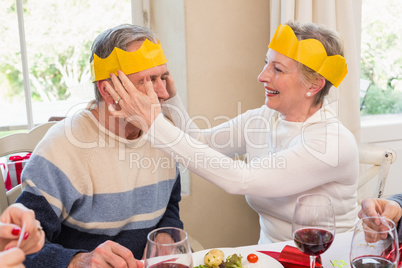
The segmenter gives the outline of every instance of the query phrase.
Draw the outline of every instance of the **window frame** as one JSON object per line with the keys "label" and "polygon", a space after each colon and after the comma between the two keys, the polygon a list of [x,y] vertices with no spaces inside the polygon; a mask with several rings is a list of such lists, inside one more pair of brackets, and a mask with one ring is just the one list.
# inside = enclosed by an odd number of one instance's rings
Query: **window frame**
{"label": "window frame", "polygon": [[[32,98],[30,86],[29,71],[29,65],[27,57],[27,46],[25,36],[25,30],[23,8],[23,0],[16,0],[16,8],[19,32],[18,30],[20,44],[21,56],[21,62],[23,73],[23,81],[26,113],[27,123],[26,125],[12,126],[4,126],[0,127],[0,131],[18,130],[25,129],[31,130],[34,126],[33,113],[32,102]],[[149,27],[150,17],[150,7],[149,0],[131,0],[131,18],[133,24],[141,25]]]}

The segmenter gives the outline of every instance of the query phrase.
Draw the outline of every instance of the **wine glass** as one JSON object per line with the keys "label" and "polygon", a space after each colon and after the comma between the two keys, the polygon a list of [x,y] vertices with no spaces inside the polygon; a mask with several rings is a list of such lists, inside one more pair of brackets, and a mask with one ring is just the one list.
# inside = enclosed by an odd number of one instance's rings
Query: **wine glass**
{"label": "wine glass", "polygon": [[355,227],[351,245],[350,259],[352,267],[357,268],[361,267],[372,268],[382,268],[397,267],[399,259],[398,236],[394,222],[384,217],[379,216],[377,217],[364,217],[357,222]]}
{"label": "wine glass", "polygon": [[171,227],[163,227],[152,231],[148,234],[147,239],[145,264],[145,268],[192,268],[193,266],[192,254],[187,233],[182,229]]}
{"label": "wine glass", "polygon": [[326,251],[332,243],[335,235],[335,220],[334,211],[331,198],[321,194],[308,194],[298,197],[295,208],[292,227],[294,241],[300,251],[310,256],[310,268],[314,268],[316,257]]}

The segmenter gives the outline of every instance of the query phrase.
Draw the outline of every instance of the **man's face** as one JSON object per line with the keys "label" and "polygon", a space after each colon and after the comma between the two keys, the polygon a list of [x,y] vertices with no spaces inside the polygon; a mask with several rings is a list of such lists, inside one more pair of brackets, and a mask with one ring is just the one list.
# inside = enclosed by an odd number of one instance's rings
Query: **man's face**
{"label": "man's face", "polygon": [[[135,73],[127,75],[127,76],[137,89],[144,93],[145,93],[145,89],[144,82],[146,76],[149,76],[153,84],[153,88],[158,97],[160,101],[166,100],[169,96],[166,87],[166,80],[169,75],[166,64],[157,66]],[[127,52],[132,52],[137,50],[142,46],[143,41],[136,41],[131,44],[128,48]]]}

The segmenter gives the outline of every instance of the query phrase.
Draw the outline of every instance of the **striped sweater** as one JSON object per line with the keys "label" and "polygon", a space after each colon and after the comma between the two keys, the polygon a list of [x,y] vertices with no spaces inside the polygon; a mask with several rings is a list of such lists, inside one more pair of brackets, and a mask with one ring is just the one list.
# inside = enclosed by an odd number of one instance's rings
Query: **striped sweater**
{"label": "striped sweater", "polygon": [[34,210],[37,218],[41,223],[46,234],[46,244],[40,252],[27,256],[25,263],[26,267],[67,267],[71,259],[77,252],[90,252],[106,240],[112,240],[130,249],[137,259],[141,260],[146,242],[146,236],[150,230],[165,226],[184,227],[179,217],[180,185],[180,176],[175,162],[167,155],[151,146],[144,137],[133,140],[126,140],[107,131],[88,110],[84,110],[52,127],[35,150],[22,173],[23,192],[17,201]]}

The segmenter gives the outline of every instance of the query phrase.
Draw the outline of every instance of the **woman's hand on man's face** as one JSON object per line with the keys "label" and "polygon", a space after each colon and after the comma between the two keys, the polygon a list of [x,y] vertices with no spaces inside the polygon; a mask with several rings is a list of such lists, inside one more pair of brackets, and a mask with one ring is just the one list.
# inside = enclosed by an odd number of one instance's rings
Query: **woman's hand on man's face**
{"label": "woman's hand on man's face", "polygon": [[144,83],[145,93],[138,90],[122,71],[118,71],[119,78],[113,72],[110,76],[114,86],[114,89],[110,84],[106,85],[106,89],[115,101],[120,106],[121,110],[116,110],[113,105],[109,105],[109,110],[112,115],[116,117],[122,117],[145,132],[147,132],[155,119],[161,112],[161,109],[158,97],[154,91],[152,82],[149,76],[144,77]]}

